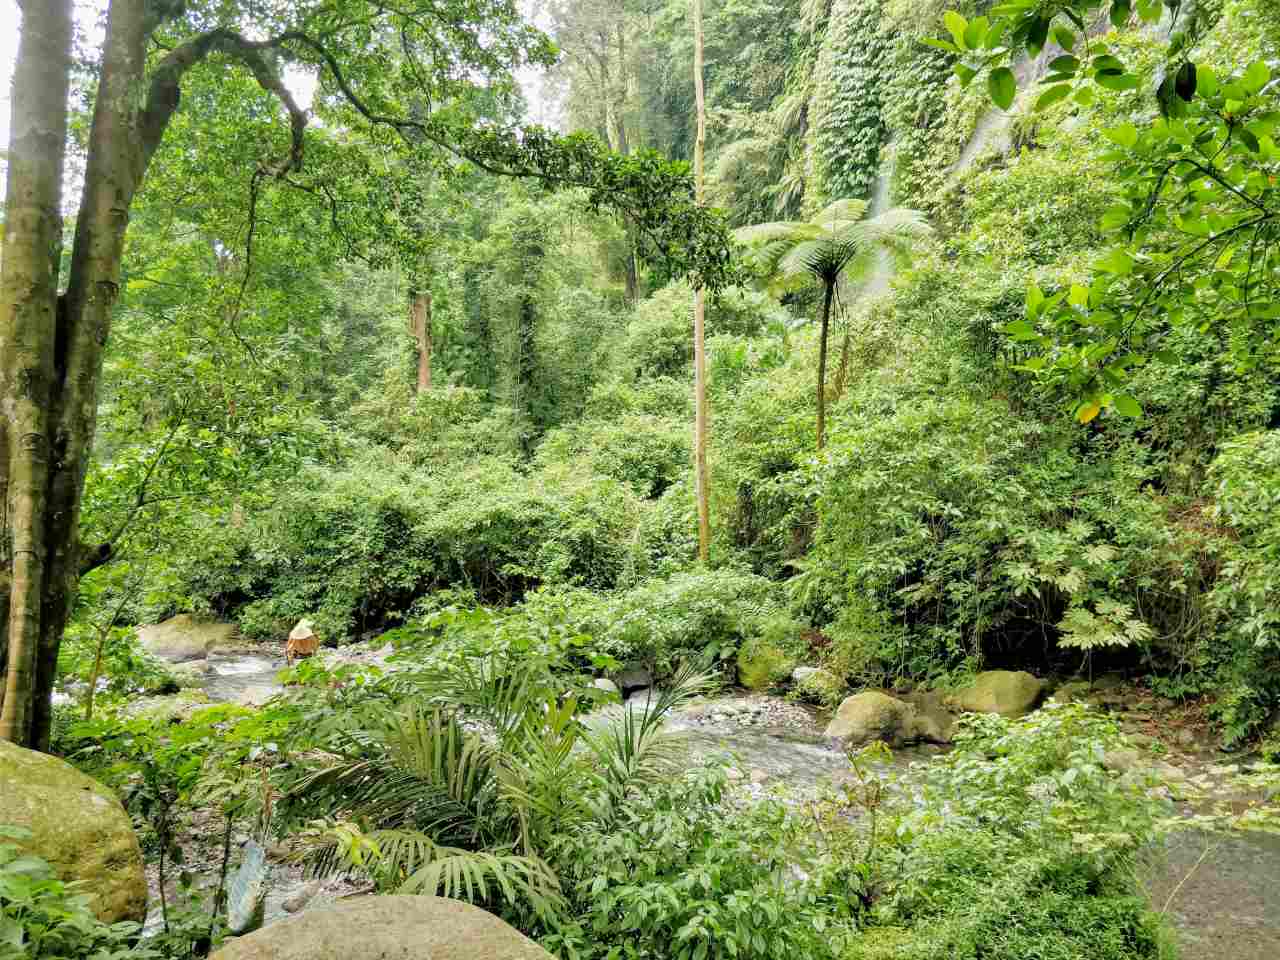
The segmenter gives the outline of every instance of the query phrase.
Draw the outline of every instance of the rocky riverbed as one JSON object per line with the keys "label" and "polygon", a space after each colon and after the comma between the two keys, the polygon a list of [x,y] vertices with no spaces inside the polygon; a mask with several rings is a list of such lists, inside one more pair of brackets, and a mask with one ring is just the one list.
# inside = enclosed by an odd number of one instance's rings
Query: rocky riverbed
{"label": "rocky riverbed", "polygon": [[[1218,836],[1190,829],[1174,835],[1165,849],[1150,851],[1140,877],[1156,909],[1165,910],[1179,934],[1184,960],[1218,960],[1222,955],[1241,960],[1274,960],[1280,956],[1280,837],[1258,834]],[[687,706],[672,717],[669,727],[688,742],[691,756],[729,755],[730,774],[745,797],[774,792],[797,799],[815,794],[824,784],[849,775],[844,750],[823,735],[826,717],[814,708],[765,693],[715,697]],[[1096,686],[1091,698],[1097,708],[1110,710],[1135,744],[1132,756],[1118,755],[1117,763],[1139,762],[1156,770],[1163,788],[1189,814],[1191,796],[1231,800],[1233,779],[1249,761],[1217,753],[1196,709],[1162,701],[1137,688],[1106,683]],[[275,678],[284,661],[268,650],[211,653],[201,683],[210,700],[259,704],[279,689]],[[331,902],[357,889],[342,880],[313,881],[278,848],[268,848],[271,877],[265,912],[266,923],[312,904]],[[929,744],[896,750],[890,772],[909,786],[913,765],[942,753],[946,748]],[[331,666],[343,663],[385,664],[388,648],[369,645],[365,648],[321,654]],[[216,878],[218,852],[210,845],[195,870]],[[196,847],[213,832],[213,825],[192,823],[189,828]],[[158,882],[151,867],[152,902],[157,904]],[[643,700],[644,692],[632,697],[633,707]]]}

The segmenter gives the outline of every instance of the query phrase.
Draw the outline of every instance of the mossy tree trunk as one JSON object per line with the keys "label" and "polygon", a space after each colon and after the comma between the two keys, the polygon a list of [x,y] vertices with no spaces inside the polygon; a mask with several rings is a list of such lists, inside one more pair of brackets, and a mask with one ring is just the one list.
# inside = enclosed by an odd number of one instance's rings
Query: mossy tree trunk
{"label": "mossy tree trunk", "polygon": [[120,266],[131,204],[179,101],[180,84],[187,71],[216,51],[239,60],[289,109],[293,136],[291,153],[278,166],[259,169],[268,176],[297,166],[305,120],[258,43],[218,28],[172,48],[149,73],[146,52],[151,34],[181,6],[156,0],[114,0],[110,2],[66,290],[57,291],[58,263],[62,249],[61,208],[70,68],[71,0],[42,0],[23,4],[23,23],[14,89],[3,271],[0,280],[0,402],[7,457],[1,474],[6,482],[8,607],[0,655],[6,669],[0,715],[0,738],[41,749],[48,748],[51,720],[51,696],[60,642],[80,576],[110,558],[111,544],[84,547],[78,538],[81,498],[94,432],[103,355],[119,285]]}

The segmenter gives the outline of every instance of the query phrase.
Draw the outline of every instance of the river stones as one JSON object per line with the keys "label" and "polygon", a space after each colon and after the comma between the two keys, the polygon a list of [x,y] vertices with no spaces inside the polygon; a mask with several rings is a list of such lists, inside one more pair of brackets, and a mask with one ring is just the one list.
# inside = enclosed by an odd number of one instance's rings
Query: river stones
{"label": "river stones", "polygon": [[928,738],[934,731],[929,730],[913,706],[881,692],[868,690],[846,698],[840,705],[825,731],[827,737],[843,740],[846,745],[853,746],[879,740],[894,748]]}
{"label": "river stones", "polygon": [[112,791],[62,760],[0,741],[0,822],[27,828],[34,836],[18,844],[50,863],[61,881],[84,881],[84,892],[92,896],[91,908],[105,922],[145,920],[147,892],[141,851],[129,817]]}
{"label": "river stones", "polygon": [[552,960],[551,955],[497,917],[469,904],[440,897],[393,895],[346,900],[281,920],[253,933],[231,940],[212,956],[211,960]]}
{"label": "river stones", "polygon": [[954,706],[964,711],[973,712],[994,713],[1011,718],[1021,717],[1035,708],[1044,694],[1044,682],[1025,671],[1008,671],[998,670],[978,673],[970,685],[955,692],[950,699]]}
{"label": "river stones", "polygon": [[138,631],[139,640],[146,651],[163,660],[176,663],[205,659],[215,647],[228,644],[237,637],[237,627],[233,624],[197,621],[191,614],[179,614],[159,624],[140,627]]}

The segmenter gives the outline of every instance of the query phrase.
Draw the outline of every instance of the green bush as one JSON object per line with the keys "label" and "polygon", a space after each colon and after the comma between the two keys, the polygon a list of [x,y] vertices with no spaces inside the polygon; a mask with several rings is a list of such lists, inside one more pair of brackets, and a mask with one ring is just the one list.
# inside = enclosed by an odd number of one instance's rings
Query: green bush
{"label": "green bush", "polygon": [[664,579],[647,581],[599,605],[582,626],[595,637],[597,650],[622,662],[647,663],[659,678],[670,676],[681,661],[693,659],[719,663],[733,660],[742,644],[762,635],[767,625],[781,610],[772,584],[762,578],[730,570],[680,572]]}
{"label": "green bush", "polygon": [[[665,377],[685,378],[693,361],[692,330],[693,291],[685,282],[675,282],[658,291],[638,306],[627,328],[621,347],[621,368],[629,379]],[[710,337],[722,334],[753,335],[759,332],[773,308],[766,296],[758,291],[731,288],[707,303],[706,334]]]}
{"label": "green bush", "polygon": [[954,752],[928,766],[920,803],[898,818],[895,836],[901,838],[897,879],[877,909],[876,922],[893,932],[885,938],[872,937],[848,957],[912,960],[940,957],[1010,960],[1041,957],[1069,960],[1159,960],[1173,956],[1166,928],[1133,887],[1134,856],[1157,838],[1167,805],[1148,799],[1146,782],[1105,769],[1103,753],[1121,744],[1115,724],[1078,706],[1054,704],[1020,721],[985,714],[967,716]]}
{"label": "green bush", "polygon": [[241,531],[228,531],[242,545],[222,564],[191,567],[191,591],[240,620],[249,636],[278,636],[302,616],[312,617],[320,637],[339,639],[402,621],[418,597],[440,588],[466,588],[485,602],[517,600],[528,588],[547,583],[582,584],[604,589],[613,585],[621,572],[636,519],[636,498],[617,481],[570,472],[523,475],[502,461],[475,462],[445,474],[390,469],[373,459],[339,469],[313,468],[301,474],[270,508],[250,518]]}
{"label": "green bush", "polygon": [[779,957],[836,958],[847,939],[859,906],[856,870],[823,859],[810,823],[775,800],[737,811],[722,802],[726,785],[724,767],[696,769],[636,797],[607,829],[593,822],[563,837],[556,849],[575,920],[542,942],[561,956],[584,959],[617,957],[616,943],[627,943],[625,956],[646,960],[727,960],[733,958],[768,960]]}
{"label": "green bush", "polygon": [[640,497],[647,499],[658,497],[678,479],[688,474],[691,468],[691,432],[689,424],[644,414],[627,414],[611,420],[588,420],[550,432],[538,447],[535,463],[540,466],[559,464],[609,477],[631,486]]}

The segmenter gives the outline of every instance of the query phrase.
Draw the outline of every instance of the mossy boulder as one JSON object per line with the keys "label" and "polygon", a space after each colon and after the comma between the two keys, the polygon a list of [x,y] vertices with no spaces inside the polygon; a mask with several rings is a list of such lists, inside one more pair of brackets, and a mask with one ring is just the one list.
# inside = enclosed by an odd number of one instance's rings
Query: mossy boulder
{"label": "mossy boulder", "polygon": [[961,710],[971,712],[996,713],[1009,718],[1016,718],[1024,715],[1036,707],[1044,695],[1045,682],[1024,671],[1010,671],[998,670],[978,673],[971,684],[955,692],[950,699],[952,705]]}
{"label": "mossy boulder", "polygon": [[159,624],[144,626],[138,629],[139,641],[145,650],[160,659],[175,663],[205,659],[211,651],[235,641],[238,631],[234,624],[211,622],[201,622],[189,614],[179,614]]}
{"label": "mossy boulder", "polygon": [[910,743],[933,738],[934,732],[926,721],[919,716],[912,705],[881,692],[868,690],[846,698],[840,705],[825,731],[827,737],[843,740],[845,744],[853,746],[879,740],[894,748]]}
{"label": "mossy boulder", "polygon": [[795,665],[794,660],[778,646],[760,641],[745,644],[740,648],[737,659],[737,670],[739,683],[747,689],[754,691],[762,691],[788,678]]}
{"label": "mossy boulder", "polygon": [[128,815],[112,791],[62,760],[0,741],[0,823],[28,828],[33,836],[19,845],[48,862],[62,881],[82,881],[96,915],[105,922],[142,921],[146,913],[147,891],[141,850]]}
{"label": "mossy boulder", "polygon": [[230,941],[212,956],[211,960],[553,960],[550,954],[497,917],[467,903],[438,897],[396,895],[363,897],[308,911]]}
{"label": "mossy boulder", "polygon": [[848,688],[845,682],[829,670],[809,667],[798,667],[791,673],[795,692],[801,699],[830,707],[840,702]]}

